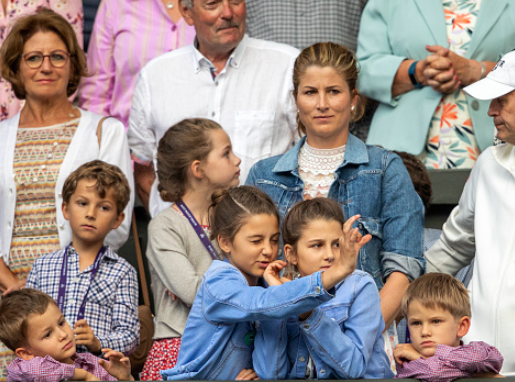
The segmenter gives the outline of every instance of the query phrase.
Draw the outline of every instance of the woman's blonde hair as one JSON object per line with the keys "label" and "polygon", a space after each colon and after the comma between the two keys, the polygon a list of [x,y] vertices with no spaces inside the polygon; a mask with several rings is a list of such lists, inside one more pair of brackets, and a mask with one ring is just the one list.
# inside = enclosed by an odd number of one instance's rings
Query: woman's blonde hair
{"label": "woman's blonde hair", "polygon": [[[295,62],[293,73],[294,97],[297,98],[300,82],[307,69],[313,66],[317,66],[323,68],[328,67],[332,68],[344,79],[348,86],[351,95],[357,94],[359,98],[356,106],[353,112],[351,112],[351,122],[355,122],[361,118],[365,111],[365,103],[363,98],[357,91],[356,87],[359,70],[357,66],[357,60],[353,52],[341,45],[330,42],[324,42],[315,44],[302,50]],[[306,134],[306,129],[297,115],[297,122],[299,135]]]}
{"label": "woman's blonde hair", "polygon": [[15,94],[18,99],[26,99],[26,94],[25,87],[19,76],[19,71],[25,43],[38,32],[51,32],[56,34],[64,43],[70,56],[70,76],[67,88],[67,96],[74,94],[78,87],[81,77],[87,76],[87,63],[85,54],[79,44],[75,33],[72,27],[62,16],[47,8],[41,8],[34,14],[18,19],[0,48],[0,57],[1,77],[10,83]]}

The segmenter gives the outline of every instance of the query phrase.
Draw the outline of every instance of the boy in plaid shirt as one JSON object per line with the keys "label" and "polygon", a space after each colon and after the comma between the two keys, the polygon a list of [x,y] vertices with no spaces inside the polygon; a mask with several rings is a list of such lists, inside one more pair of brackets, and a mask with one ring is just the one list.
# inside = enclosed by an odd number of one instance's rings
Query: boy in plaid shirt
{"label": "boy in plaid shirt", "polygon": [[67,323],[54,300],[46,294],[40,291],[32,289],[25,289],[12,292],[1,299],[0,306],[0,340],[19,356],[7,367],[8,381],[38,382],[55,382],[63,380],[104,380],[108,381],[123,380],[133,380],[130,371],[130,360],[121,353],[107,349],[103,349],[109,362],[100,359],[89,353],[77,354],[74,335],[71,328]]}
{"label": "boy in plaid shirt", "polygon": [[62,210],[64,217],[69,221],[72,231],[72,241],[66,248],[43,256],[36,260],[27,280],[26,287],[41,290],[54,298],[67,321],[73,329],[77,346],[77,352],[90,352],[98,355],[104,347],[127,354],[134,350],[139,342],[138,293],[137,275],[135,269],[126,261],[114,253],[111,248],[104,246],[104,240],[108,233],[120,225],[124,217],[123,211],[129,200],[130,192],[127,180],[119,168],[96,159],[83,165],[69,175],[64,184],[62,195],[63,199]]}
{"label": "boy in plaid shirt", "polygon": [[411,343],[397,345],[394,351],[394,355],[397,363],[397,374],[395,378],[412,378],[428,381],[448,382],[458,378],[477,376],[488,377],[498,375],[503,363],[503,357],[496,348],[480,341],[474,342],[464,345],[461,340],[467,333],[470,327],[471,308],[468,292],[462,283],[450,275],[439,273],[430,273],[420,277],[411,283],[403,298],[401,309],[402,313],[406,318],[410,335]]}

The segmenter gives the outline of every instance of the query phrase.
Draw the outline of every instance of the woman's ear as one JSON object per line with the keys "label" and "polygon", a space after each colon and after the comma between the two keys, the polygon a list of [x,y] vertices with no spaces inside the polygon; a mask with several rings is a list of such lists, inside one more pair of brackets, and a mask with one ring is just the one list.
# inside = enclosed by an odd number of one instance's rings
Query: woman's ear
{"label": "woman's ear", "polygon": [[285,259],[286,257],[287,262],[294,265],[298,265],[298,257],[292,245],[286,244],[284,247]]}
{"label": "woman's ear", "polygon": [[232,246],[231,240],[228,238],[221,235],[218,235],[217,239],[219,246],[220,250],[226,254],[230,254]]}
{"label": "woman's ear", "polygon": [[467,316],[463,316],[463,317],[459,319],[457,337],[461,338],[460,339],[465,336],[468,332],[470,328],[471,322],[470,318]]}

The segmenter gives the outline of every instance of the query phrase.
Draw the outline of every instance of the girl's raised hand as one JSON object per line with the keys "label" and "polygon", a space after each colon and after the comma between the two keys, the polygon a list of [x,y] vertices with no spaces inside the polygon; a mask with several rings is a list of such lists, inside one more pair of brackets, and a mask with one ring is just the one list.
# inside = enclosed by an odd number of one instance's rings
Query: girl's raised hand
{"label": "girl's raised hand", "polygon": [[360,218],[360,215],[354,215],[346,221],[343,227],[343,235],[339,241],[340,249],[339,256],[336,256],[332,266],[322,274],[322,281],[323,285],[326,290],[330,289],[351,274],[355,269],[359,252],[362,247],[371,240],[372,236],[368,234],[363,237],[357,228],[352,229],[352,225]]}
{"label": "girl's raised hand", "polygon": [[286,267],[287,263],[281,260],[275,260],[268,265],[264,272],[263,277],[266,282],[269,286],[279,285],[283,285],[280,274],[281,270]]}

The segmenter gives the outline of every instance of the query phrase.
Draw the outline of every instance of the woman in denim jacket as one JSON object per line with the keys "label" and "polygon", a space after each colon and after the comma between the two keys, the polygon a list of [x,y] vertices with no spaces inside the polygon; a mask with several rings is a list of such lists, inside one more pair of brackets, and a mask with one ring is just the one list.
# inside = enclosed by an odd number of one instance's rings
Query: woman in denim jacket
{"label": "woman in denim jacket", "polygon": [[299,132],[307,134],[296,145],[285,154],[260,161],[253,166],[245,184],[256,186],[267,193],[274,201],[282,218],[295,203],[307,198],[323,196],[337,201],[341,206],[345,216],[362,215],[356,223],[363,235],[371,234],[373,239],[360,250],[357,268],[371,274],[380,292],[382,313],[387,328],[391,325],[400,309],[401,299],[410,282],[424,272],[425,264],[422,254],[422,236],[424,220],[423,204],[414,189],[406,169],[398,156],[381,148],[367,145],[349,133],[349,123],[363,116],[363,109],[356,86],[358,72],[354,55],[344,47],[333,43],[319,43],[303,50],[296,61],[293,75],[294,95],[298,109]]}
{"label": "woman in denim jacket", "polygon": [[[387,379],[393,377],[388,358],[385,352],[382,332],[385,326],[380,307],[379,295],[373,279],[368,273],[356,270],[335,287],[335,297],[312,311],[283,320],[275,320],[275,328],[269,323],[266,331],[260,331],[258,335],[264,339],[257,338],[264,346],[257,347],[254,353],[254,368],[262,379],[364,379],[378,378]],[[285,245],[285,253],[290,269],[296,277],[305,278],[316,272],[330,268],[340,249],[339,240],[344,222],[344,217],[338,202],[325,198],[316,198],[297,203],[289,212],[283,222],[282,235]],[[275,281],[279,285],[284,279]]]}

